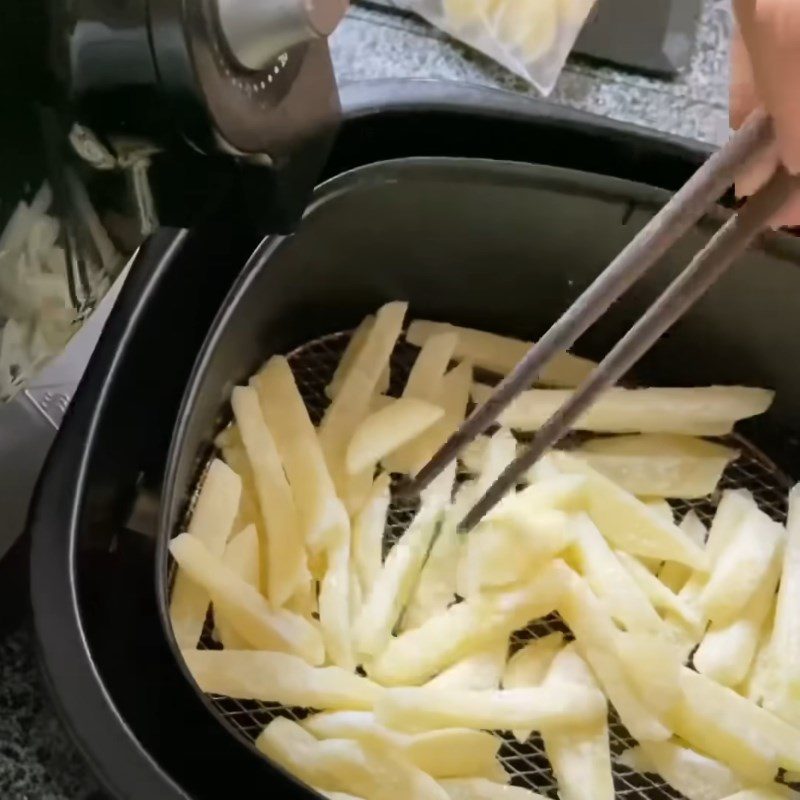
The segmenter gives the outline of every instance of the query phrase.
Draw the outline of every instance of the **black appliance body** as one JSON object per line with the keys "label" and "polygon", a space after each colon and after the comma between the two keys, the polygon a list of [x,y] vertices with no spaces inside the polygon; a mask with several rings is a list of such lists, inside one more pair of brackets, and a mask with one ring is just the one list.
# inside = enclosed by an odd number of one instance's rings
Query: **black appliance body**
{"label": "black appliance body", "polygon": [[[415,313],[528,337],[541,333],[708,155],[703,147],[497,92],[428,82],[376,82],[344,88],[345,120],[326,167],[326,178],[294,236],[260,239],[237,215],[221,211],[190,232],[162,229],[142,248],[60,432],[39,488],[32,524],[32,595],[37,636],[45,678],[61,716],[109,793],[118,798],[218,798],[245,791],[283,798],[308,797],[306,790],[232,737],[212,716],[187,681],[163,633],[157,609],[157,540],[183,511],[190,486],[222,414],[230,388],[267,356],[353,324],[386,299],[408,298]],[[799,350],[790,330],[800,289],[800,246],[778,235],[744,259],[644,361],[637,375],[644,383],[682,385],[740,382],[776,388],[779,399],[770,414],[744,431],[790,475],[799,476],[800,384],[793,369]],[[580,342],[580,353],[600,357],[726,214],[722,209],[707,218],[643,285],[636,288]]]}

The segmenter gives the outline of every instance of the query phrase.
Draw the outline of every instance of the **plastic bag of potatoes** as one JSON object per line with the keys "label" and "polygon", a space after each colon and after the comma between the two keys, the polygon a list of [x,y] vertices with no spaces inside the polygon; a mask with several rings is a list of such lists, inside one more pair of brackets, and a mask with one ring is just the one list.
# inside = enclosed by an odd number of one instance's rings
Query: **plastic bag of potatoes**
{"label": "plastic bag of potatoes", "polygon": [[418,13],[434,25],[461,41],[485,54],[534,85],[542,94],[550,94],[581,29],[597,0],[411,0],[410,5]]}

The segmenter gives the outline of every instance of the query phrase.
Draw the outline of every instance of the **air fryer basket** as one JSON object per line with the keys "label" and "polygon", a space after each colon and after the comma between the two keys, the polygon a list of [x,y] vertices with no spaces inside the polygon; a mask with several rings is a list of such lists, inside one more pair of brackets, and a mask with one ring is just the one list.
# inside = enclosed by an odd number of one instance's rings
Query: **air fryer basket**
{"label": "air fryer basket", "polygon": [[[192,489],[212,453],[211,438],[229,418],[227,402],[232,386],[245,379],[270,355],[286,351],[311,413],[318,422],[326,402],[323,390],[346,343],[348,332],[361,317],[389,299],[410,300],[412,316],[431,317],[529,338],[539,335],[641,226],[664,197],[660,191],[627,181],[560,169],[499,162],[432,158],[401,160],[372,165],[338,177],[322,188],[296,236],[264,243],[228,297],[200,355],[185,396],[166,476],[157,563],[159,602],[166,635],[189,682],[170,632],[167,611],[170,572],[166,544],[181,530],[191,506]],[[736,439],[743,456],[727,470],[723,486],[749,488],[770,515],[782,521],[796,442],[790,434],[800,387],[788,365],[796,356],[785,332],[795,297],[800,297],[800,275],[793,264],[761,249],[753,252],[664,339],[636,370],[635,380],[652,385],[697,385],[739,383],[777,388],[778,400],[768,416],[745,427],[745,437]],[[719,220],[709,219],[601,321],[576,348],[583,355],[601,357],[657,292],[689,258]],[[248,748],[275,714],[303,714],[297,710],[202,696],[201,702]],[[522,746],[509,739],[500,754],[515,783],[553,795],[556,787],[539,739]],[[618,793],[646,797],[675,794],[661,782],[617,766],[614,774]],[[403,344],[394,356],[393,381],[401,386],[413,357],[413,348]],[[394,505],[387,530],[390,540],[408,524],[412,510],[403,503]],[[611,748],[617,754],[631,743],[626,731],[614,723]],[[708,521],[716,505],[713,499],[691,505]],[[543,635],[555,621],[528,630],[522,637]]]}

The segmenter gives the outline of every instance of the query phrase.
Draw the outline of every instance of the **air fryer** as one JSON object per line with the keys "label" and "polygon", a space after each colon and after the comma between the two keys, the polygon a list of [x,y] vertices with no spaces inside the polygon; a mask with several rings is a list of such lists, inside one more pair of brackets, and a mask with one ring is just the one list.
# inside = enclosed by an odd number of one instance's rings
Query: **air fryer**
{"label": "air fryer", "polygon": [[[403,82],[350,86],[344,93],[346,118],[327,165],[325,177],[294,236],[257,240],[236,215],[221,211],[191,231],[161,230],[143,246],[48,461],[33,516],[32,591],[37,635],[46,682],[64,721],[111,796],[122,798],[215,798],[248,791],[279,797],[307,797],[309,791],[247,747],[214,718],[183,672],[158,619],[157,572],[164,567],[163,541],[179,520],[232,388],[268,356],[350,327],[387,299],[409,299],[414,313],[530,338],[542,332],[707,155],[702,147],[496,92],[438,84]],[[798,475],[798,381],[790,368],[799,353],[790,329],[795,297],[800,296],[800,251],[795,241],[777,235],[749,254],[651,353],[636,372],[642,383],[684,385],[739,382],[775,388],[778,402],[766,417],[746,427],[744,434],[774,462],[776,504],[785,481]],[[680,247],[578,344],[580,354],[600,357],[721,221],[722,210],[705,219]]]}

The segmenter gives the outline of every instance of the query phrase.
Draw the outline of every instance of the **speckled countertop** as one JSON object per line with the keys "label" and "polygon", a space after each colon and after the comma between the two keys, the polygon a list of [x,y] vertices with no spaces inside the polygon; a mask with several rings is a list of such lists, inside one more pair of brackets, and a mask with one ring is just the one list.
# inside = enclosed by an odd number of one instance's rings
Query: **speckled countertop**
{"label": "speckled countertop", "polygon": [[[718,143],[727,135],[727,58],[731,27],[730,0],[704,0],[698,41],[690,67],[670,81],[644,77],[579,59],[570,60],[551,98],[553,102],[688,137]],[[89,800],[96,791],[89,774],[47,705],[35,669],[31,639],[25,628],[0,643],[0,797],[4,800]],[[381,10],[380,5],[393,0],[367,0],[354,8],[334,38],[334,56],[339,77],[346,80],[394,77],[425,77],[464,81],[534,94],[523,82],[421,22]]]}

